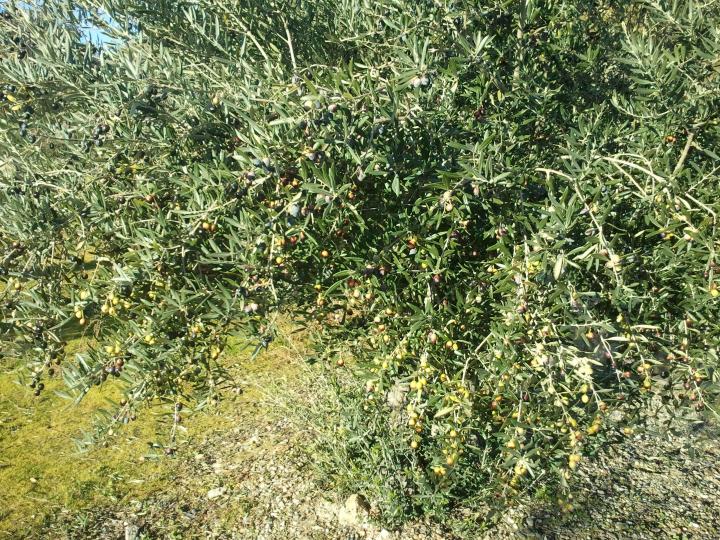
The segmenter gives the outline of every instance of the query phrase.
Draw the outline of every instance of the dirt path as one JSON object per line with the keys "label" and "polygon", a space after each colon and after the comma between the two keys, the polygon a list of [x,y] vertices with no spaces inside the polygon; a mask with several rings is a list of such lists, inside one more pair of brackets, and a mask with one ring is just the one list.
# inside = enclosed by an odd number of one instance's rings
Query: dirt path
{"label": "dirt path", "polygon": [[576,512],[560,517],[554,516],[550,511],[541,509],[528,513],[528,520],[523,524],[539,538],[596,539],[610,540],[639,539],[700,539],[717,540],[720,535],[720,433],[706,426],[694,431],[687,430],[682,436],[638,435],[619,447],[606,452],[582,471],[576,487]]}

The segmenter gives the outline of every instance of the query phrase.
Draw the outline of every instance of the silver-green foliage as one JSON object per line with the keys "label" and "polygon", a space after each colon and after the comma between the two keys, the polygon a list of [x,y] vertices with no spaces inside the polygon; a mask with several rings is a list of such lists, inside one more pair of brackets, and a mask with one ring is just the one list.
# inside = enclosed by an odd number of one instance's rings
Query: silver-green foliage
{"label": "silver-green foliage", "polygon": [[[469,494],[495,501],[540,486],[564,485],[584,455],[629,428],[658,401],[681,414],[707,414],[717,406],[718,289],[716,284],[720,107],[720,5],[714,2],[417,1],[116,1],[80,3],[49,1],[2,11],[0,234],[7,287],[2,294],[4,331],[27,340],[35,388],[61,362],[64,336],[77,331],[93,338],[87,352],[62,367],[68,384],[79,396],[111,375],[125,382],[127,399],[119,405],[113,421],[128,419],[139,404],[156,399],[212,398],[225,379],[217,360],[230,332],[240,329],[267,347],[277,313],[284,309],[319,326],[318,349],[333,362],[352,357],[366,388],[346,396],[341,429],[346,479],[379,500],[389,520],[417,510],[438,511]],[[103,30],[103,44],[88,43],[86,27]]]}

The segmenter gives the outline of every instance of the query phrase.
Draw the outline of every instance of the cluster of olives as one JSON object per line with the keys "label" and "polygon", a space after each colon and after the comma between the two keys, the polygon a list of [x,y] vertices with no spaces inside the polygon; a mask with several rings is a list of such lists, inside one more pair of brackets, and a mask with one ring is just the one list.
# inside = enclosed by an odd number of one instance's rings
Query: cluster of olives
{"label": "cluster of olives", "polygon": [[157,111],[157,107],[161,102],[166,100],[169,96],[169,92],[167,90],[163,90],[153,85],[148,85],[141,94],[138,99],[132,102],[128,113],[133,117],[139,118],[144,117],[151,116]]}
{"label": "cluster of olives", "polygon": [[0,91],[0,102],[10,101],[10,96],[14,95],[18,89],[13,85],[4,85]]}
{"label": "cluster of olives", "polygon": [[231,182],[225,186],[224,190],[224,194],[226,198],[234,198],[239,199],[247,195],[249,191],[249,187],[252,183],[252,180],[246,179],[247,180],[243,183],[236,181]]}
{"label": "cluster of olives", "polygon": [[[39,396],[46,386],[41,380],[43,373],[50,377],[55,375],[56,367],[61,365],[66,342],[60,342],[49,344],[45,342],[41,344],[40,349],[43,351],[42,364],[37,366],[34,370],[32,376],[29,386],[32,389],[35,396]],[[38,326],[37,324],[34,329],[37,333]]]}
{"label": "cluster of olives", "polygon": [[37,342],[41,342],[42,346],[47,346],[47,337],[44,332],[45,328],[43,322],[37,321],[32,327],[32,334],[33,339]]}
{"label": "cluster of olives", "polygon": [[106,124],[100,124],[93,129],[92,133],[92,137],[94,142],[96,146],[101,146],[104,136],[108,134],[110,130],[110,126]]}
{"label": "cluster of olives", "polygon": [[26,58],[29,50],[28,45],[24,39],[19,36],[14,36],[12,39],[13,44],[17,47],[17,56],[20,61]]}
{"label": "cluster of olives", "polygon": [[119,342],[117,342],[113,345],[109,345],[105,346],[105,351],[110,359],[106,364],[104,369],[107,374],[112,375],[116,377],[120,375],[125,364],[124,356],[125,357],[124,352]]}
{"label": "cluster of olives", "polygon": [[34,143],[37,139],[35,135],[31,133],[28,133],[28,123],[34,112],[34,108],[30,104],[25,104],[20,107],[20,113],[18,123],[18,132],[21,138],[26,138],[30,143]]}
{"label": "cluster of olives", "polygon": [[93,128],[91,135],[91,140],[89,141],[87,140],[83,142],[83,151],[88,152],[93,145],[97,147],[101,147],[104,143],[106,136],[110,131],[110,127],[106,124],[101,124]]}
{"label": "cluster of olives", "polygon": [[34,395],[39,396],[45,387],[44,383],[40,382],[39,374],[34,374],[33,378],[29,384],[30,388],[34,389]]}
{"label": "cluster of olives", "polygon": [[159,88],[153,84],[146,86],[143,92],[142,96],[143,98],[154,102],[158,102],[166,100],[169,96],[168,90]]}

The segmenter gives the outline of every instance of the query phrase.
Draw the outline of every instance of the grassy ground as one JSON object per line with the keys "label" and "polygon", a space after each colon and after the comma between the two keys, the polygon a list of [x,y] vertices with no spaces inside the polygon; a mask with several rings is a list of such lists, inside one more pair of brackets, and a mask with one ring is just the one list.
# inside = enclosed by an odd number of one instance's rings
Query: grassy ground
{"label": "grassy ground", "polygon": [[125,539],[127,530],[137,530],[136,540],[165,539],[301,539],[328,540],[358,538],[378,540],[561,539],[715,539],[720,537],[720,459],[717,428],[698,426],[683,433],[640,434],[600,456],[595,462],[584,464],[576,482],[575,512],[560,514],[550,501],[529,501],[509,510],[501,523],[487,531],[476,508],[459,509],[443,525],[415,522],[391,532],[381,530],[362,509],[347,509],[344,500],[348,493],[337,493],[316,467],[322,457],[311,450],[319,432],[333,428],[333,408],[323,383],[326,370],[339,368],[306,364],[303,337],[292,338],[286,333],[266,352],[251,362],[246,351],[232,350],[224,357],[234,381],[216,410],[187,416],[175,455],[162,452],[171,431],[162,411],[149,410],[116,434],[110,444],[78,455],[70,439],[91,426],[93,412],[103,405],[104,396],[114,394],[110,386],[74,406],[52,392],[62,386],[59,380],[46,383],[46,392],[38,399],[27,388],[16,385],[14,367],[5,364],[0,371],[0,539]]}
{"label": "grassy ground", "polygon": [[[54,393],[63,388],[60,376],[46,381],[45,391],[38,397],[34,396],[31,389],[18,383],[19,371],[10,359],[4,359],[0,365],[0,539],[28,536],[61,514],[78,515],[98,508],[128,504],[135,500],[143,500],[156,493],[166,490],[176,467],[176,460],[163,452],[168,443],[171,429],[166,409],[147,409],[134,421],[117,430],[107,445],[96,446],[82,453],[73,440],[92,427],[94,413],[107,405],[106,398],[119,399],[121,389],[110,381],[101,389],[93,389],[78,405]],[[228,429],[238,420],[233,409],[240,393],[230,390],[216,411],[186,416],[178,442],[180,447],[191,445],[198,439]],[[278,358],[268,355],[251,365],[251,370],[262,370]],[[225,357],[229,365],[237,365],[246,354],[234,350]],[[239,379],[237,388],[243,391],[242,400],[253,400],[254,387],[245,387]],[[77,341],[70,345],[76,349],[83,346]],[[235,374],[243,377],[237,368]]]}

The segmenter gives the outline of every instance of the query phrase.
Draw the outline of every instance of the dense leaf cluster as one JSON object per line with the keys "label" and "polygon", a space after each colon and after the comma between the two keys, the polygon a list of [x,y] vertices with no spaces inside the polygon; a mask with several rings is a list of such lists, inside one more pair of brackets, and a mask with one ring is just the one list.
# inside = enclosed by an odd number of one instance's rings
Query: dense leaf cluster
{"label": "dense leaf cluster", "polygon": [[[419,509],[435,511],[468,494],[499,500],[539,486],[564,485],[585,454],[631,428],[654,402],[686,415],[716,411],[718,391],[718,182],[720,133],[720,6],[712,2],[396,1],[232,1],[154,2],[112,0],[84,6],[52,1],[2,12],[0,212],[3,330],[25,341],[36,392],[60,364],[68,385],[81,395],[111,376],[123,379],[127,390],[113,420],[130,419],[139,403],[194,394],[212,400],[225,379],[217,361],[231,332],[240,329],[267,347],[278,312],[285,310],[322,328],[316,337],[323,356],[340,365],[352,358],[363,390],[344,389],[347,408],[339,431],[355,485],[379,499],[389,520]],[[74,332],[91,337],[88,352],[63,362],[63,340]],[[102,31],[102,44],[89,40],[86,27]]]}

